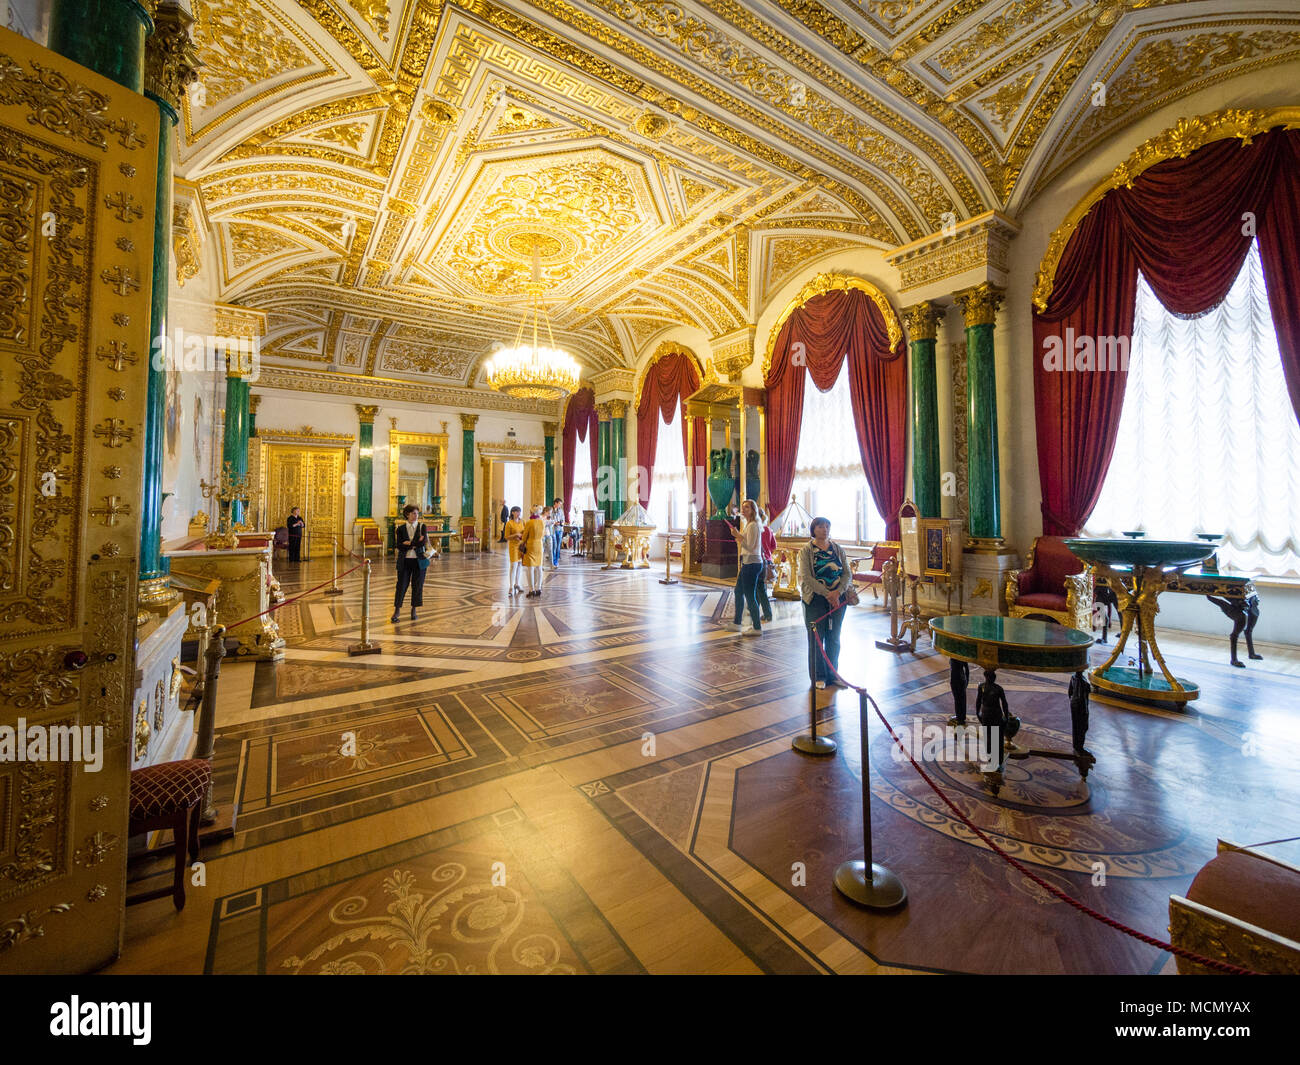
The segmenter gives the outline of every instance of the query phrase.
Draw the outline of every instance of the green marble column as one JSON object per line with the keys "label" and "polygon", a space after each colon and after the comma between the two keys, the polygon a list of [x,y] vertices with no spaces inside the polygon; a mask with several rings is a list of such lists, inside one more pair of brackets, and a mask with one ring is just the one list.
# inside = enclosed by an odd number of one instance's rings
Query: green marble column
{"label": "green marble column", "polygon": [[995,315],[1003,297],[1002,291],[987,283],[955,294],[963,310],[966,328],[968,389],[967,426],[969,512],[969,534],[975,550],[997,550],[1002,544],[1000,520],[1000,489],[994,336]]}
{"label": "green marble column", "polygon": [[[473,517],[475,512],[474,489],[475,485],[474,466],[475,461],[474,450],[474,428],[479,416],[461,413],[460,417],[462,425],[462,475],[461,490],[462,494],[461,517]],[[480,536],[486,537],[486,529]]]}
{"label": "green marble column", "polygon": [[628,404],[621,400],[612,400],[607,405],[610,413],[609,432],[609,464],[615,472],[615,498],[613,504],[613,518],[617,519],[627,508],[627,486],[625,420]]}
{"label": "green marble column", "polygon": [[143,91],[146,39],[155,28],[146,9],[135,0],[53,0],[50,11],[48,46],[51,50],[138,93]]}
{"label": "green marble column", "polygon": [[[144,53],[143,85],[146,95],[158,105],[160,118],[151,291],[151,335],[155,351],[166,352],[171,264],[173,196],[173,158],[181,99],[189,84],[196,80],[199,63],[189,35],[194,19],[173,0],[159,4]],[[167,609],[176,597],[166,582],[169,566],[161,551],[165,416],[167,367],[151,359],[148,371],[141,502],[141,529],[138,598],[141,605]],[[132,26],[140,23],[141,11],[120,11],[117,17]],[[247,467],[246,422],[242,466]],[[94,6],[101,9],[109,0],[99,0]],[[242,395],[247,410],[247,384]],[[93,6],[82,2],[77,7]]]}
{"label": "green marble column", "polygon": [[558,424],[553,422],[547,422],[542,425],[544,429],[545,465],[545,500],[548,505],[556,496],[555,460],[556,440],[558,429]]}
{"label": "green marble column", "polygon": [[256,421],[258,408],[261,397],[250,393],[249,398],[249,434],[250,440],[257,437],[257,426]]}
{"label": "green marble column", "polygon": [[602,498],[602,491],[605,496],[609,495],[610,476],[606,471],[609,466],[610,444],[610,422],[607,404],[597,404],[598,428],[597,468],[593,473],[593,487],[596,498],[596,507],[605,511],[606,522],[611,521],[619,515],[613,511],[614,498]]}
{"label": "green marble column", "polygon": [[358,465],[356,522],[361,523],[373,523],[372,511],[373,491],[373,445],[374,419],[378,410],[378,405],[354,404],[359,417],[358,440]]}
{"label": "green marble column", "polygon": [[[249,384],[240,369],[232,365],[228,371],[226,382],[226,401],[222,459],[222,468],[233,482],[245,477],[247,473],[249,430]],[[236,501],[231,505],[231,524],[244,521],[244,508],[242,502]]]}
{"label": "green marble column", "polygon": [[913,465],[913,500],[923,517],[942,517],[940,456],[938,422],[938,393],[936,367],[937,326],[943,315],[942,309],[931,303],[925,302],[904,310],[903,315],[909,336],[911,353]]}

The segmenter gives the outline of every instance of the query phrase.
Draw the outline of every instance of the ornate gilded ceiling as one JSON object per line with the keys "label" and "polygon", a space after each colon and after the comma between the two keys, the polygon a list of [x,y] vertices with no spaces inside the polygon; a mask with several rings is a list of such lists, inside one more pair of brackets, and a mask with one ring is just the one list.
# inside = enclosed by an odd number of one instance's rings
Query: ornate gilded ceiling
{"label": "ornate gilded ceiling", "polygon": [[719,338],[751,324],[775,291],[816,259],[857,244],[891,249],[995,208],[1013,216],[1046,183],[1125,123],[1201,86],[1265,64],[1300,58],[1300,14],[1289,0],[802,0],[658,2],[654,0],[465,0],[193,0],[202,79],[185,103],[180,175],[198,184],[218,244],[219,298],[269,312],[264,352],[271,364],[472,384],[492,342],[512,340],[536,262],[558,337],[592,373],[623,365],[658,331],[682,322]]}

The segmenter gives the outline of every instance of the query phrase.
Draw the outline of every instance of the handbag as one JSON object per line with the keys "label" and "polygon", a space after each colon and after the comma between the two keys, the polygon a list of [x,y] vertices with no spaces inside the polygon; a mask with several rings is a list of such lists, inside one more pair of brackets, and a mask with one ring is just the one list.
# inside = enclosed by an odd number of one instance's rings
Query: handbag
{"label": "handbag", "polygon": [[[429,554],[429,546],[427,542],[427,534],[425,547],[418,558],[419,566],[422,571],[427,570],[430,563]],[[422,524],[418,527],[417,532],[425,529],[425,526]]]}

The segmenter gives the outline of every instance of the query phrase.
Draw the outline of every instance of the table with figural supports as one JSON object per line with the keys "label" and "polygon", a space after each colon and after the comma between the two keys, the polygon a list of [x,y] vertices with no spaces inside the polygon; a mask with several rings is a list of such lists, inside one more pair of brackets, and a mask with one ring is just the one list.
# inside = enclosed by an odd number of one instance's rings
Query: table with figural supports
{"label": "table with figural supports", "polygon": [[[1089,720],[1089,685],[1084,675],[1093,638],[1080,630],[1038,620],[987,615],[953,615],[933,618],[930,624],[935,649],[950,659],[950,681],[956,712],[949,724],[961,726],[966,724],[966,693],[971,662],[984,669],[984,681],[979,685],[975,711],[981,726],[988,729],[982,751],[998,751],[997,769],[984,775],[996,796],[1003,781],[1002,770],[1007,758],[1047,757],[1073,761],[1084,779],[1096,760],[1084,746]],[[1026,749],[1011,742],[1020,727],[1020,720],[1010,712],[1004,690],[995,682],[998,668],[1029,672],[1066,672],[1075,674],[1069,685],[1073,750]]]}

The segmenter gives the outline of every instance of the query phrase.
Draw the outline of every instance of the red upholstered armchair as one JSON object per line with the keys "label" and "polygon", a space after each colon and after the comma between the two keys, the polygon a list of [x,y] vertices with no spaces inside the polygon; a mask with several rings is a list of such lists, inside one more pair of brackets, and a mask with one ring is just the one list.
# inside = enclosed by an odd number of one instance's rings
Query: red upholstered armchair
{"label": "red upholstered armchair", "polygon": [[1026,559],[1026,569],[1009,571],[1006,589],[1006,599],[1011,617],[1045,616],[1064,625],[1092,633],[1093,584],[1091,572],[1066,546],[1063,538],[1054,536],[1040,536],[1035,541]]}
{"label": "red upholstered armchair", "polygon": [[[874,597],[878,599],[883,582],[882,577],[885,562],[896,557],[900,549],[900,544],[893,542],[881,542],[873,546],[869,558],[850,558],[850,567],[853,579],[857,583],[871,588]],[[869,568],[862,568],[862,563],[869,563]],[[888,598],[885,603],[888,608]]]}

